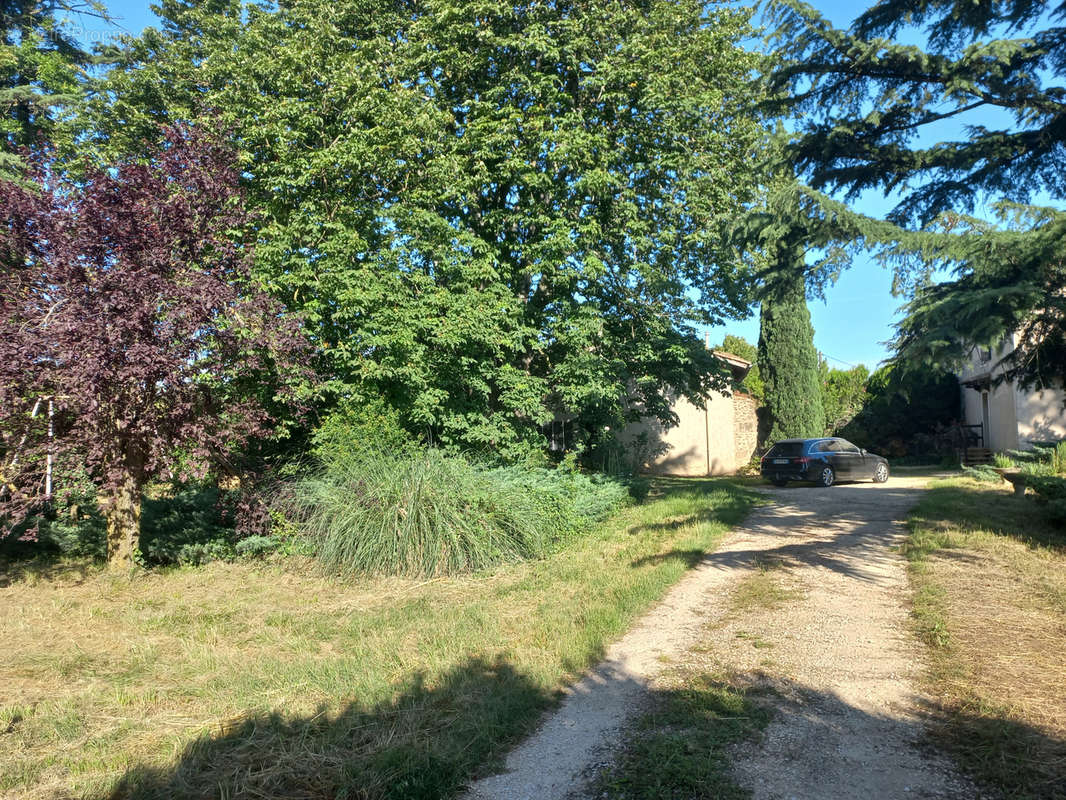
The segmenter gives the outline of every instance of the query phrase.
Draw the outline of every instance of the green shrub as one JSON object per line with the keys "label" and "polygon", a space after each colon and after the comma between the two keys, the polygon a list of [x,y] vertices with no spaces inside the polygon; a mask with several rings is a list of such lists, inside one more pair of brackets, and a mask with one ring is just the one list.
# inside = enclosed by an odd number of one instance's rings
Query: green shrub
{"label": "green shrub", "polygon": [[1017,467],[1018,465],[1011,457],[1006,454],[997,452],[993,454],[993,463],[995,467],[1009,469]]}
{"label": "green shrub", "polygon": [[378,397],[371,400],[350,399],[342,403],[325,418],[312,435],[312,447],[314,455],[324,463],[355,457],[362,453],[376,451],[395,454],[413,452],[415,444],[401,425],[398,413]]}
{"label": "green shrub", "polygon": [[57,509],[54,515],[44,517],[39,520],[38,539],[40,546],[47,551],[56,552],[64,556],[85,557],[102,559],[106,557],[106,526],[96,506],[95,498],[85,497],[82,501]]}
{"label": "green shrub", "polygon": [[413,454],[353,453],[327,461],[321,474],[287,483],[278,497],[278,508],[312,541],[315,553],[327,569],[343,573],[383,573],[432,576],[482,568],[500,562],[541,556],[581,533],[624,501],[627,489],[619,482],[566,471],[517,467],[485,467],[431,450]]}
{"label": "green shrub", "polygon": [[1003,478],[995,471],[991,465],[982,465],[971,466],[963,466],[962,470],[965,475],[979,482],[1000,482]]}
{"label": "green shrub", "polygon": [[1028,478],[1027,485],[1032,488],[1038,502],[1044,504],[1048,518],[1053,522],[1061,524],[1066,523],[1066,477],[1043,475]]}
{"label": "green shrub", "polygon": [[252,535],[240,540],[235,544],[234,549],[237,555],[242,556],[256,557],[265,555],[278,549],[282,543],[281,539],[271,536]]}
{"label": "green shrub", "polygon": [[1054,476],[1033,476],[1027,481],[1027,485],[1031,487],[1039,499],[1046,501],[1051,501],[1066,500],[1066,478]]}
{"label": "green shrub", "polygon": [[627,482],[630,497],[637,503],[643,503],[647,498],[651,489],[651,481],[647,477],[641,476],[635,476]]}
{"label": "green shrub", "polygon": [[1056,499],[1048,502],[1047,507],[1047,513],[1050,520],[1056,523],[1062,524],[1066,523],[1066,499]]}
{"label": "green shrub", "polygon": [[151,565],[195,565],[214,560],[223,560],[235,557],[235,535],[232,526],[223,518],[219,505],[219,490],[213,486],[192,484],[180,488],[169,496],[144,499],[142,506],[140,549],[144,562]]}

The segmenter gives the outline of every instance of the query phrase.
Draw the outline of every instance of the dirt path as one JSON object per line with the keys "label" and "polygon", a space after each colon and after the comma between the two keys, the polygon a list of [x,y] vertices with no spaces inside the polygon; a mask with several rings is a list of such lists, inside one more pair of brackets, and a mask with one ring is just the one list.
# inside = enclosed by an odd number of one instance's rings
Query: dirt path
{"label": "dirt path", "polygon": [[[573,687],[564,703],[537,732],[508,756],[504,772],[471,785],[467,800],[581,797],[590,770],[607,760],[625,721],[642,708],[649,686],[666,661],[681,658],[712,627],[715,657],[724,671],[776,688],[775,715],[761,742],[738,747],[733,754],[734,777],[759,800],[861,798],[973,798],[977,792],[942,757],[923,748],[914,680],[919,669],[917,645],[907,633],[906,574],[903,559],[889,549],[905,535],[901,524],[924,484],[924,478],[893,478],[886,484],[839,485],[828,489],[799,486],[771,491],[776,504],[758,509],[609,651],[604,663]],[[738,612],[730,597],[739,582],[770,564],[793,598],[782,607]],[[752,647],[753,630],[763,647]]]}

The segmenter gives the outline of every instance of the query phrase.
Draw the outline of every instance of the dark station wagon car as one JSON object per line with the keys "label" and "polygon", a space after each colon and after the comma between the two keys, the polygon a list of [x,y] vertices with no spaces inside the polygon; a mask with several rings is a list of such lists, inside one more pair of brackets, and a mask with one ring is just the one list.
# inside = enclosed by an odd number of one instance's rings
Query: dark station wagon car
{"label": "dark station wagon car", "polygon": [[866,451],[841,438],[830,437],[813,439],[790,439],[776,442],[761,460],[761,474],[777,486],[784,486],[790,481],[804,481],[827,487],[840,480],[862,480],[869,479],[879,483],[887,481],[889,474],[888,462],[885,458]]}

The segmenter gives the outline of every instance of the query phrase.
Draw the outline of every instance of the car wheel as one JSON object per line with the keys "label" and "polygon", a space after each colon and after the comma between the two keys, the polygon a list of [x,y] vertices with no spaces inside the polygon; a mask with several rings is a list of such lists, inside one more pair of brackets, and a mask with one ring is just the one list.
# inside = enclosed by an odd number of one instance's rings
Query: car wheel
{"label": "car wheel", "polygon": [[878,483],[883,483],[887,481],[889,476],[889,468],[884,462],[878,464],[875,470],[873,480]]}
{"label": "car wheel", "polygon": [[788,481],[783,479],[773,479],[772,482],[775,486],[782,487],[787,485]]}
{"label": "car wheel", "polygon": [[830,466],[826,465],[820,471],[816,482],[819,486],[826,487],[832,486],[835,481],[835,474],[833,470]]}

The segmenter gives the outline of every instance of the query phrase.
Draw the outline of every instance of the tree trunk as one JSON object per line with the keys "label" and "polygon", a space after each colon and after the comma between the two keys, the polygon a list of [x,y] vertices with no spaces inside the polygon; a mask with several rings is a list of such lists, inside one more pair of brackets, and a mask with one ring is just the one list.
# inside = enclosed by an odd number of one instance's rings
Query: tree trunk
{"label": "tree trunk", "polygon": [[123,567],[132,565],[134,556],[139,546],[142,485],[134,474],[128,472],[120,484],[109,489],[99,497],[99,504],[106,521],[107,535],[107,554],[109,565]]}

